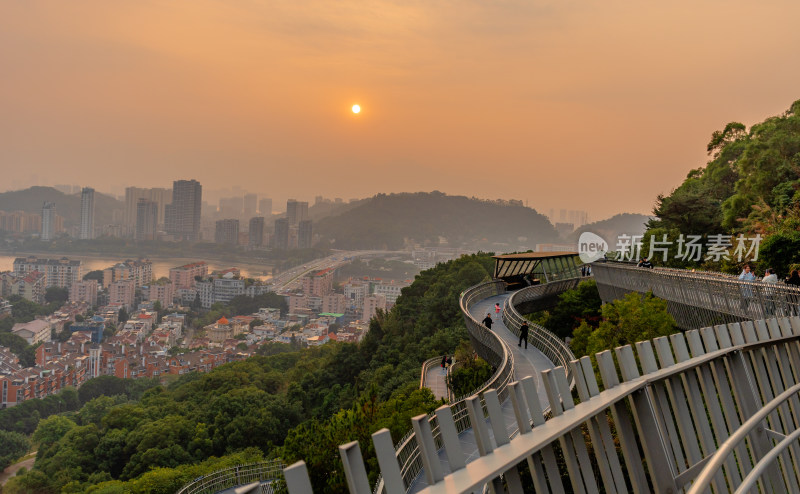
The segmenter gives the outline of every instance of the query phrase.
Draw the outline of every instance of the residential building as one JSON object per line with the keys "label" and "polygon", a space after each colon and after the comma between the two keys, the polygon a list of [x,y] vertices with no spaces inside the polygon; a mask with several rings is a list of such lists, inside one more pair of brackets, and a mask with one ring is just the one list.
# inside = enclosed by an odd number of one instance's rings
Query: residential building
{"label": "residential building", "polygon": [[20,275],[16,275],[9,273],[2,274],[2,295],[6,296],[17,295],[35,303],[44,304],[45,300],[44,296],[46,291],[45,274],[38,271],[33,271]]}
{"label": "residential building", "polygon": [[343,291],[349,308],[363,308],[364,300],[369,294],[369,284],[358,280],[351,280],[343,286]]}
{"label": "residential building", "polygon": [[255,215],[257,211],[257,204],[258,198],[256,194],[247,194],[244,196],[243,213],[244,217],[250,217]]}
{"label": "residential building", "polygon": [[312,296],[323,297],[333,292],[333,288],[334,268],[328,268],[303,277],[302,281],[303,285],[303,290],[306,295]]}
{"label": "residential building", "polygon": [[370,295],[365,297],[362,311],[362,319],[365,321],[369,321],[374,316],[378,309],[385,310],[386,308],[386,300],[385,296],[381,295]]}
{"label": "residential building", "polygon": [[52,325],[47,321],[43,319],[36,319],[26,323],[18,323],[13,326],[11,330],[12,333],[26,340],[29,345],[33,345],[40,342],[50,341]]}
{"label": "residential building", "polygon": [[158,215],[159,207],[157,202],[148,200],[144,198],[140,198],[137,203],[136,214],[135,239],[140,241],[147,240],[155,240],[158,227]]}
{"label": "residential building", "polygon": [[161,304],[161,307],[165,309],[173,305],[174,295],[174,290],[173,283],[166,279],[162,279],[149,285],[149,296],[148,300],[152,302],[157,301]]}
{"label": "residential building", "polygon": [[97,280],[82,280],[72,283],[72,284],[69,290],[69,298],[70,302],[85,302],[93,306],[97,306],[98,288],[98,284]]}
{"label": "residential building", "polygon": [[165,214],[166,206],[172,202],[172,198],[173,190],[166,188],[148,188],[128,187],[125,191],[125,207],[123,219],[128,235],[135,235],[138,219],[138,206],[140,198],[150,202],[156,203],[157,215],[156,223],[157,229],[162,227],[165,223]]}
{"label": "residential building", "polygon": [[94,239],[94,189],[89,187],[84,187],[81,192],[80,219],[79,239]]}
{"label": "residential building", "polygon": [[312,247],[312,220],[308,219],[299,221],[298,230],[298,248],[304,249]]}
{"label": "residential building", "polygon": [[216,221],[215,238],[215,243],[223,244],[236,245],[238,244],[239,230],[239,219],[224,219]]}
{"label": "residential building", "polygon": [[41,223],[42,227],[41,232],[41,240],[47,241],[51,240],[55,237],[56,229],[56,204],[53,202],[45,201],[43,205],[41,216],[42,220]]}
{"label": "residential building", "polygon": [[187,289],[194,288],[196,281],[196,277],[205,278],[208,274],[208,266],[206,262],[201,261],[169,269],[169,277],[176,289]]}
{"label": "residential building", "polygon": [[252,247],[259,247],[263,245],[264,233],[265,217],[254,217],[249,220],[248,241],[248,245]]}
{"label": "residential building", "polygon": [[166,231],[177,240],[195,241],[199,240],[202,197],[202,185],[195,180],[178,180],[173,182],[172,203],[166,206],[165,215]]}
{"label": "residential building", "polygon": [[276,249],[280,249],[284,250],[289,248],[289,220],[286,218],[280,218],[275,221],[274,226],[274,246]]}
{"label": "residential building", "polygon": [[42,216],[41,214],[18,211],[11,212],[7,211],[0,211],[0,230],[17,233],[40,233],[42,230]]}
{"label": "residential building", "polygon": [[272,212],[272,198],[263,198],[259,200],[258,212],[266,217],[271,216]]}
{"label": "residential building", "polygon": [[103,272],[103,284],[107,287],[113,283],[120,280],[130,280],[134,281],[135,288],[139,288],[144,285],[148,285],[153,280],[152,262],[147,259],[140,259],[135,261],[130,259],[107,268]]}
{"label": "residential building", "polygon": [[347,305],[347,300],[343,294],[332,293],[322,297],[322,307],[321,312],[326,313],[341,314],[345,313]]}
{"label": "residential building", "polygon": [[309,219],[308,202],[297,201],[293,199],[289,199],[287,202],[287,210],[286,217],[289,221],[289,226],[297,226],[299,222],[304,220]]}
{"label": "residential building", "polygon": [[73,333],[78,331],[82,332],[86,332],[90,335],[92,343],[102,343],[104,331],[106,326],[103,318],[99,316],[93,316],[93,317],[83,322],[77,322],[70,324],[69,331]]}
{"label": "residential building", "polygon": [[109,295],[109,305],[114,306],[120,306],[129,310],[134,307],[136,286],[134,279],[123,279],[112,282],[108,287]]}
{"label": "residential building", "polygon": [[82,264],[80,260],[71,260],[65,257],[58,259],[45,259],[34,256],[29,256],[22,258],[16,258],[13,265],[14,269],[14,273],[18,276],[22,276],[33,271],[38,271],[45,274],[46,281],[45,282],[47,288],[54,286],[64,288],[69,288],[74,282],[82,280]]}
{"label": "residential building", "polygon": [[12,306],[10,302],[4,298],[0,297],[0,319],[10,316],[12,311]]}
{"label": "residential building", "polygon": [[379,283],[374,286],[374,293],[377,295],[383,295],[386,300],[387,307],[393,306],[400,295],[403,288],[409,285],[408,283],[401,283],[390,282],[386,283]]}
{"label": "residential building", "polygon": [[245,294],[245,281],[235,276],[233,272],[228,272],[220,277],[212,277],[197,283],[196,287],[200,298],[201,306],[206,309],[210,308],[214,303],[221,302],[226,303],[233,299],[234,297]]}

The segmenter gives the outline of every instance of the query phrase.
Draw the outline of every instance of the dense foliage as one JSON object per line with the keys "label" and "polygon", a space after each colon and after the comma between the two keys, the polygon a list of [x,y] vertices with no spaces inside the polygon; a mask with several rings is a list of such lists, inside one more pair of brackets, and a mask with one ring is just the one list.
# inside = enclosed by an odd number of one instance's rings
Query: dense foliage
{"label": "dense foliage", "polygon": [[331,247],[343,249],[401,249],[410,241],[426,245],[440,245],[441,236],[446,238],[450,246],[468,246],[476,248],[490,248],[495,245],[517,245],[519,236],[528,236],[526,244],[543,243],[557,241],[558,236],[554,228],[544,216],[521,204],[498,201],[488,201],[460,196],[448,196],[440,192],[427,193],[381,194],[342,214],[325,218],[316,226],[316,231],[331,241]]}
{"label": "dense foliage", "polygon": [[27,453],[30,447],[30,442],[26,436],[17,432],[11,432],[0,429],[0,472],[8,466],[15,460],[21,457]]}
{"label": "dense foliage", "polygon": [[[421,362],[433,356],[451,353],[467,337],[458,306],[459,292],[487,278],[493,264],[489,255],[466,256],[421,273],[412,285],[405,288],[392,311],[372,319],[369,332],[359,345],[335,343],[299,351],[273,343],[263,355],[222,366],[207,374],[187,374],[168,386],[150,387],[139,400],[111,387],[119,385],[108,381],[103,390],[88,388],[85,404],[74,414],[55,415],[39,422],[33,437],[40,449],[33,469],[5,485],[4,493],[37,492],[174,492],[179,485],[197,476],[202,469],[187,465],[201,465],[209,459],[257,451],[256,456],[279,457],[288,463],[303,458],[308,464],[316,492],[340,492],[345,483],[335,450],[339,444],[358,438],[369,466],[377,464],[369,437],[378,428],[387,427],[396,441],[409,429],[411,416],[432,411],[439,405],[428,389],[418,389]],[[87,382],[78,393],[94,383],[97,379]]]}
{"label": "dense foliage", "polygon": [[596,328],[590,325],[587,321],[583,321],[574,332],[571,346],[576,356],[594,355],[599,352],[629,344],[675,333],[677,328],[674,318],[667,312],[667,301],[658,298],[649,293],[642,295],[632,291],[623,298],[602,306],[602,320]]}
{"label": "dense foliage", "polygon": [[[776,268],[779,276],[785,276],[790,268],[800,263],[800,150],[800,101],[796,101],[784,114],[770,118],[747,129],[742,123],[730,122],[723,130],[714,132],[707,148],[711,158],[705,167],[692,170],[684,182],[668,196],[659,196],[654,211],[657,218],[649,223],[647,237],[654,234],[658,240],[664,235],[674,242],[680,235],[741,234],[750,237],[760,233],[764,238],[758,262],[760,271],[767,267]],[[731,260],[718,263],[707,263],[707,267],[737,271],[740,267]],[[667,261],[668,265],[687,267],[688,263],[676,258],[677,250],[673,247]]]}
{"label": "dense foliage", "polygon": [[530,315],[532,320],[548,329],[561,338],[571,337],[575,329],[583,322],[595,327],[599,324],[602,302],[594,279],[583,281],[574,289],[568,290],[559,295],[557,304],[551,309]]}

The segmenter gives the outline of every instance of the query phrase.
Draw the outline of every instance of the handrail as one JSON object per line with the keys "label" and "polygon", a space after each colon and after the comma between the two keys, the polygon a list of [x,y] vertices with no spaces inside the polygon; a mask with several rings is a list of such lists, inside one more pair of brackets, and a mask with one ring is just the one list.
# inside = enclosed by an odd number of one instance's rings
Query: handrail
{"label": "handrail", "polygon": [[284,466],[280,459],[273,460],[235,466],[219,470],[209,474],[196,478],[179,489],[176,494],[213,494],[229,488],[254,482],[262,482],[273,480],[282,479]]}
{"label": "handrail", "polygon": [[702,272],[691,272],[667,268],[648,269],[617,263],[593,263],[593,271],[601,297],[605,301],[616,299],[631,291],[642,293],[650,291],[656,296],[667,301],[668,309],[682,328],[687,329],[722,323],[729,323],[746,320],[764,319],[776,316],[792,316],[800,314],[800,288],[783,284],[740,280],[727,276]]}
{"label": "handrail", "polygon": [[[471,427],[465,403],[466,399],[473,395],[482,396],[487,389],[495,389],[502,403],[507,396],[507,386],[513,378],[514,374],[513,354],[504,342],[471,315],[471,309],[474,304],[487,298],[505,293],[507,284],[500,280],[486,282],[469,288],[460,294],[460,305],[473,345],[478,354],[497,369],[490,379],[477,389],[450,401],[450,405],[455,421],[456,429],[459,433]],[[570,388],[574,386],[574,379],[568,363],[575,358],[568,346],[558,337],[543,327],[536,325],[536,331],[529,333],[530,342],[555,363],[564,366]],[[401,466],[400,470],[406,486],[417,476],[422,468],[418,445],[412,428],[395,446],[396,454]],[[515,293],[509,300],[522,292],[527,299],[535,298],[535,293],[545,291],[547,295],[564,291],[577,285],[581,278],[570,278],[523,289]],[[517,335],[523,318],[509,303],[503,313],[504,323]],[[429,414],[428,418],[437,448],[443,447],[435,414]],[[378,493],[383,491],[383,478],[379,477],[372,492]],[[423,377],[426,373],[424,368],[437,357],[427,360],[423,366]],[[502,347],[502,357],[497,349],[497,345]],[[549,413],[549,406],[545,411]]]}
{"label": "handrail", "polygon": [[[705,467],[700,473],[687,494],[699,494],[709,488],[711,482],[740,443],[748,437],[757,427],[762,429],[767,428],[764,421],[774,410],[783,405],[800,392],[800,384],[796,384],[766,404],[740,427],[719,447]],[[773,459],[767,457],[763,459]]]}
{"label": "handrail", "polygon": [[[477,395],[482,396],[487,389],[497,389],[505,398],[506,387],[513,377],[513,355],[504,342],[470,315],[469,308],[477,302],[491,296],[504,293],[506,285],[503,281],[490,281],[469,288],[460,294],[460,305],[473,346],[480,356],[496,367],[496,371],[489,380],[473,392],[450,403],[450,407],[459,433],[471,427],[465,401],[466,396]],[[407,488],[423,468],[419,447],[414,431],[410,429],[395,445],[395,453],[400,465],[400,473]],[[438,419],[434,413],[429,413],[427,419],[433,433],[436,447],[439,448],[443,445],[438,425]],[[372,493],[381,493],[384,489],[383,477],[379,476]]]}
{"label": "handrail", "polygon": [[503,317],[506,327],[519,337],[521,325],[525,322],[529,324],[528,342],[540,351],[554,363],[567,371],[567,378],[570,388],[574,387],[574,379],[569,363],[576,358],[569,346],[560,338],[542,326],[527,320],[517,311],[516,307],[527,301],[575,288],[583,278],[579,277],[555,281],[545,284],[532,286],[521,289],[508,298],[503,313]]}

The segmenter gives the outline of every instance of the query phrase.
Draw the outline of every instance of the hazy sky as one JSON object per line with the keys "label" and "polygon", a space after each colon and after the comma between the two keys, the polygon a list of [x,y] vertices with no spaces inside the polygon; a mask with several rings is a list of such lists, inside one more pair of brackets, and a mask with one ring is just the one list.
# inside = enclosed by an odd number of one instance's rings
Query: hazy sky
{"label": "hazy sky", "polygon": [[[550,208],[587,209],[594,220],[622,211],[650,212],[655,196],[677,186],[689,170],[706,163],[705,146],[712,132],[734,119],[749,125],[786,110],[800,95],[800,1],[639,1],[591,0],[334,1],[274,0],[67,1],[4,0],[0,10],[0,189],[61,183],[89,185],[120,193],[125,185],[170,186],[173,179],[196,178],[209,190],[239,186],[280,201],[290,197],[365,197],[380,192],[439,190],[453,194],[521,199],[545,213]],[[356,102],[363,108],[358,116],[349,111]]]}

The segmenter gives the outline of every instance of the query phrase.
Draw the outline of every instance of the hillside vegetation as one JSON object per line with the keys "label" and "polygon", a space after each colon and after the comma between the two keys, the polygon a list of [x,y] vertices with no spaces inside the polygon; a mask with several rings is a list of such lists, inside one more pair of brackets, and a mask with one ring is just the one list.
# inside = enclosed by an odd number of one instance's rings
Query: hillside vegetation
{"label": "hillside vegetation", "polygon": [[557,242],[558,235],[545,216],[520,204],[503,201],[488,201],[460,196],[449,196],[440,192],[420,193],[379,194],[344,213],[324,218],[315,226],[315,230],[331,243],[331,247],[341,249],[400,249],[412,242],[429,246],[440,245],[440,240],[444,238],[449,246],[479,249],[494,249],[507,251],[532,249],[536,243]]}
{"label": "hillside vegetation", "polygon": [[[44,201],[56,202],[56,213],[64,218],[66,227],[80,224],[80,204],[81,198],[80,194],[69,195],[51,187],[35,186],[27,189],[0,193],[0,210],[7,211],[23,211],[31,213],[41,213]],[[118,200],[111,196],[95,191],[94,197],[95,213],[95,224],[100,225],[112,223],[112,215],[114,210],[122,210],[124,206],[123,202]]]}
{"label": "hillside vegetation", "polygon": [[[728,234],[752,237],[757,234],[763,236],[757,269],[761,272],[768,267],[777,268],[779,276],[785,276],[791,268],[800,263],[800,101],[797,101],[784,113],[752,126],[749,130],[740,122],[731,122],[722,130],[714,132],[707,148],[710,158],[705,167],[690,171],[685,181],[670,194],[658,197],[653,211],[657,218],[649,223],[647,235],[655,235],[660,239],[665,233],[673,242],[681,234]],[[740,265],[732,259],[707,266],[736,272]],[[674,249],[670,253],[668,264],[679,266],[689,265],[674,257],[677,253]]]}
{"label": "hillside vegetation", "polygon": [[488,254],[463,257],[421,273],[409,287],[404,288],[394,308],[387,314],[381,313],[371,321],[369,333],[359,345],[336,343],[300,350],[281,344],[269,344],[261,348],[262,355],[222,366],[206,374],[187,374],[171,385],[149,388],[139,398],[112,379],[95,383],[110,386],[103,396],[88,395],[79,411],[53,415],[40,421],[33,434],[39,452],[33,470],[14,478],[4,488],[3,493],[101,492],[106,493],[141,492],[172,493],[189,480],[228,464],[280,456],[287,464],[303,458],[308,464],[315,492],[343,492],[345,482],[336,452],[337,445],[358,438],[374,479],[377,470],[369,434],[382,427],[388,427],[396,441],[410,428],[410,417],[431,411],[440,405],[427,389],[419,390],[420,365],[428,358],[452,352],[468,338],[458,306],[459,292],[488,278],[494,262]]}

